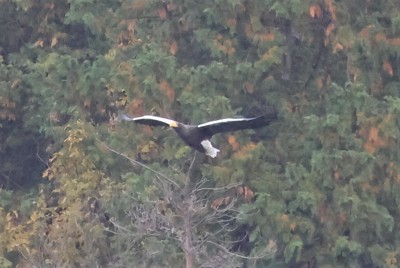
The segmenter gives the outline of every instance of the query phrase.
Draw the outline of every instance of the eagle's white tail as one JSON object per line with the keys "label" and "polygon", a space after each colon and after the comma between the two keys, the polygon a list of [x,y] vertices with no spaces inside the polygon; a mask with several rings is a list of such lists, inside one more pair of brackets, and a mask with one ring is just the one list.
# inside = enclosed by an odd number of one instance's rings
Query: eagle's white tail
{"label": "eagle's white tail", "polygon": [[204,140],[200,142],[202,143],[201,144],[205,150],[206,151],[205,154],[213,158],[215,158],[216,157],[218,152],[220,152],[220,150],[213,147],[210,141],[208,140]]}

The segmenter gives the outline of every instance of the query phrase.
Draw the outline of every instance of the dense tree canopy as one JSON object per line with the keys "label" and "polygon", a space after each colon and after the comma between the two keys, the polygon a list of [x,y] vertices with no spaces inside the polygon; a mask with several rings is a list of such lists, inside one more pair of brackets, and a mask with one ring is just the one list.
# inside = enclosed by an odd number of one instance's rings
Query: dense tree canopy
{"label": "dense tree canopy", "polygon": [[[130,267],[134,264],[145,267],[261,267],[397,267],[400,260],[399,214],[400,196],[400,75],[400,8],[397,1],[326,0],[258,1],[233,0],[201,1],[155,0],[69,0],[65,1],[12,0],[0,2],[0,156],[0,267]],[[266,128],[216,136],[221,153],[215,160],[196,154],[179,140],[171,130],[139,126],[114,120],[120,109],[131,115],[153,114],[195,124],[232,116],[253,116],[261,113],[266,106],[274,106],[279,114],[278,120]]]}

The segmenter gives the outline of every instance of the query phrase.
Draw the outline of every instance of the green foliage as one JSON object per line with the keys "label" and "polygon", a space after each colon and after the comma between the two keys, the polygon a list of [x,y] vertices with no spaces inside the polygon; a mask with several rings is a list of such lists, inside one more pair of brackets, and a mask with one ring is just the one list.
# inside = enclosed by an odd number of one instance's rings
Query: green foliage
{"label": "green foliage", "polygon": [[299,261],[300,257],[300,253],[302,249],[303,245],[303,244],[302,240],[298,237],[293,237],[285,249],[284,255],[285,257],[285,261],[288,262],[293,258],[297,258]]}
{"label": "green foliage", "polygon": [[2,257],[0,257],[0,266],[4,268],[9,268],[13,267],[12,264],[12,262],[11,262],[6,259]]}
{"label": "green foliage", "polygon": [[[145,164],[181,185],[190,162],[191,150],[175,137],[173,131],[116,123],[112,119],[121,108],[132,115],[157,114],[190,123],[199,123],[224,117],[259,114],[265,104],[272,104],[279,112],[279,120],[268,128],[221,135],[214,140],[221,151],[219,158],[204,160],[195,177],[209,179],[207,187],[222,187],[239,181],[242,185],[227,196],[203,195],[209,207],[215,201],[236,197],[238,213],[233,229],[244,228],[250,244],[237,246],[238,252],[254,256],[273,241],[278,247],[274,260],[257,260],[257,264],[272,267],[301,266],[312,263],[317,267],[353,266],[397,267],[399,258],[399,219],[400,189],[399,118],[400,114],[399,85],[400,20],[397,1],[245,1],[231,0],[209,1],[102,1],[82,0],[54,1],[0,1],[0,160],[0,237],[0,267],[24,266],[22,252],[30,266],[46,263],[51,266],[98,265],[108,266],[110,259],[123,267],[140,262],[143,266],[182,267],[184,256],[181,243],[173,237],[125,237],[104,232],[111,227],[110,216],[129,227],[126,210],[143,206],[149,215],[160,215],[148,202],[162,203],[158,198],[164,194],[155,173],[110,152],[109,147]],[[198,228],[198,233],[213,233],[215,225]],[[202,252],[206,257],[213,250],[211,246]],[[230,241],[227,236],[220,235],[220,241]]]}
{"label": "green foliage", "polygon": [[362,250],[362,246],[358,243],[350,240],[346,237],[340,236],[342,237],[338,237],[333,248],[333,251],[336,256],[340,261],[340,262],[349,263],[354,263],[354,260],[361,254]]}
{"label": "green foliage", "polygon": [[1,189],[0,192],[0,207],[7,210],[10,209],[10,205],[12,204],[12,195],[13,193],[14,192]]}

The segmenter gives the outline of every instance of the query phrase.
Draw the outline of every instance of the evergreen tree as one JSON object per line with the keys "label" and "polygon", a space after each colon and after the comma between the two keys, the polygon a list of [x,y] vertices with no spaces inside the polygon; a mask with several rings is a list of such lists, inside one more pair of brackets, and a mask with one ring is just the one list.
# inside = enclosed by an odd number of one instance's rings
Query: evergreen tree
{"label": "evergreen tree", "polygon": [[[212,267],[211,257],[242,256],[237,266],[277,267],[396,267],[399,259],[398,230],[400,190],[398,145],[400,108],[398,63],[400,22],[397,1],[324,0],[310,1],[242,1],[238,0],[198,1],[131,0],[127,1],[59,1],[0,1],[0,131],[0,234],[0,262],[3,267],[20,266],[109,266],[134,262],[155,266],[188,267]],[[200,161],[198,168],[190,177],[194,184],[185,182],[193,152],[169,131],[118,123],[113,120],[121,108],[132,115],[157,114],[194,124],[237,115],[251,116],[260,113],[265,105],[273,105],[279,112],[279,121],[265,129],[222,135],[216,138],[221,150],[220,158]],[[194,220],[212,215],[220,208],[221,216],[228,217],[232,232],[219,233],[217,224],[201,224],[190,226],[195,239],[212,233],[223,243],[203,243],[199,255],[190,255],[177,237],[182,237],[183,223],[169,220],[180,213],[179,201],[161,211],[171,193],[177,199],[179,191],[165,187],[166,177],[178,185],[196,188],[196,182],[207,182],[208,191],[202,198],[208,209],[192,214]],[[177,228],[172,232],[143,233],[136,221],[146,216],[160,220],[164,228],[167,221]],[[275,251],[274,258],[253,258],[266,250]],[[140,239],[120,235],[121,228],[128,228],[129,234],[140,234]],[[214,191],[232,185],[227,191]],[[235,239],[242,242],[228,247]]]}

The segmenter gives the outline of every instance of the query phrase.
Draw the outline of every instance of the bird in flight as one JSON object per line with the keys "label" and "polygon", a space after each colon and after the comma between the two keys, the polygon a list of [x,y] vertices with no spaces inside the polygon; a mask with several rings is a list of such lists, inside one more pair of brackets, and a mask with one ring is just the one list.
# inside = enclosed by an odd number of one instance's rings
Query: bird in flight
{"label": "bird in flight", "polygon": [[119,114],[118,119],[124,121],[132,121],[136,123],[152,126],[166,126],[171,127],[186,144],[200,152],[204,153],[210,157],[215,158],[220,150],[216,148],[214,148],[210,141],[211,137],[216,134],[225,132],[229,132],[247,129],[254,129],[266,126],[277,119],[277,115],[275,111],[271,110],[266,114],[250,118],[226,118],[208,122],[198,125],[189,125],[183,124],[177,121],[161,117],[150,115],[146,115],[138,117],[131,117],[123,113]]}

